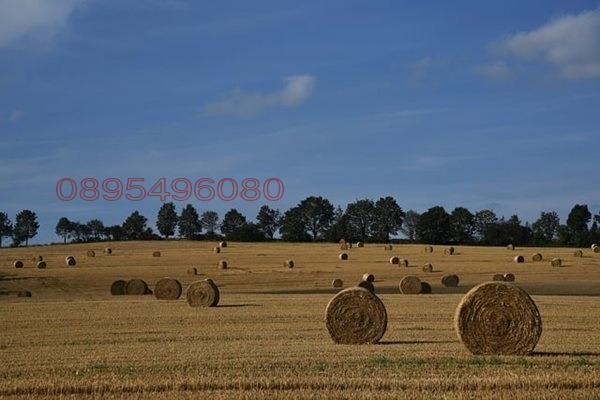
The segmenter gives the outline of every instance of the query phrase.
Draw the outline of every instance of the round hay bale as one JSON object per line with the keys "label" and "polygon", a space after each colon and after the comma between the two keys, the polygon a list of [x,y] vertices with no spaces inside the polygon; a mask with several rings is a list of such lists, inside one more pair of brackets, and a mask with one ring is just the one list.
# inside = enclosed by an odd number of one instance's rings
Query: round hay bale
{"label": "round hay bale", "polygon": [[372,292],[359,286],[342,290],[331,299],[328,304],[325,311],[325,320],[327,329],[333,341],[339,344],[373,344],[378,343],[385,333],[387,328],[387,313],[383,302]]}
{"label": "round hay bale", "polygon": [[161,252],[159,251],[154,251],[152,255],[154,257],[161,257]]}
{"label": "round hay bale", "polygon": [[332,281],[332,287],[335,288],[339,288],[343,287],[343,280],[339,278],[337,278]]}
{"label": "round hay bale", "polygon": [[290,268],[294,268],[295,265],[293,260],[291,259],[287,259],[283,264],[283,266],[292,269]]}
{"label": "round hay bale", "polygon": [[373,293],[375,293],[375,288],[372,282],[370,282],[365,280],[358,282],[356,286],[359,287],[366,289]]}
{"label": "round hay bale", "polygon": [[515,251],[513,250],[515,250],[515,246],[512,244],[508,244],[507,246],[507,250]]}
{"label": "round hay bale", "polygon": [[444,249],[444,254],[447,255],[453,255],[455,251],[454,247],[450,246],[450,247]]}
{"label": "round hay bale", "polygon": [[409,266],[409,263],[407,259],[400,259],[399,264],[400,266],[407,267]]}
{"label": "round hay bale", "polygon": [[44,261],[44,260],[43,256],[39,255],[34,257],[33,258],[33,262]]}
{"label": "round hay bale", "polygon": [[554,267],[561,267],[562,265],[562,260],[559,258],[553,258],[551,261],[551,266]]}
{"label": "round hay bale", "polygon": [[353,244],[350,242],[345,243],[347,244],[349,250],[350,249],[353,247]]}
{"label": "round hay bale", "polygon": [[592,244],[591,245],[591,249],[594,250],[597,246],[598,248],[598,244],[594,243]]}
{"label": "round hay bale", "polygon": [[371,283],[375,281],[375,278],[373,274],[368,273],[364,273],[362,277],[363,282],[364,281],[371,282]]}
{"label": "round hay bale", "polygon": [[196,267],[190,267],[189,269],[188,267],[187,274],[190,275],[197,275],[198,273],[198,268]]}
{"label": "round hay bale", "polygon": [[600,246],[596,245],[592,247],[592,251],[595,253],[600,253]]}
{"label": "round hay bale", "polygon": [[411,275],[407,275],[402,278],[399,284],[399,289],[402,294],[420,294],[422,286],[421,284],[421,280],[416,276]]}
{"label": "round hay bale", "polygon": [[421,294],[430,294],[432,293],[432,289],[431,285],[427,282],[422,281],[421,284]]}
{"label": "round hay bale", "polygon": [[432,253],[433,251],[433,247],[431,246],[425,246],[424,250],[426,254],[427,253]]}
{"label": "round hay bale", "polygon": [[393,249],[392,245],[390,244],[386,245],[384,247],[385,252],[386,251],[392,251]]}
{"label": "round hay bale", "polygon": [[429,273],[433,271],[433,267],[432,264],[428,263],[425,263],[422,267],[423,272]]}
{"label": "round hay bale", "polygon": [[126,288],[125,293],[128,295],[144,295],[148,293],[148,288],[147,284],[144,280],[140,279],[130,279],[126,284]]}
{"label": "round hay bale", "polygon": [[520,288],[512,284],[504,282],[488,282],[479,285],[470,290],[463,298],[457,308],[454,320],[455,329],[460,340],[472,354],[516,355],[526,355],[531,353],[537,344],[542,332],[542,320],[537,306],[527,293]]}
{"label": "round hay bale", "polygon": [[126,291],[127,282],[124,280],[115,280],[111,285],[110,291],[112,295],[123,295],[127,294]]}
{"label": "round hay bale", "polygon": [[218,269],[226,269],[228,268],[228,264],[226,260],[219,260],[218,264]]}
{"label": "round hay bale", "polygon": [[364,247],[364,242],[360,241],[356,243],[357,247],[360,248]]}
{"label": "round hay bale", "polygon": [[509,282],[514,282],[515,280],[515,275],[511,273],[506,273],[503,275],[504,281]]}
{"label": "round hay bale", "polygon": [[575,256],[573,257],[577,257],[579,258],[583,257],[583,251],[580,249],[579,249],[575,251],[573,255]]}
{"label": "round hay bale", "polygon": [[501,281],[499,282],[505,281],[504,275],[502,274],[494,274],[492,280],[495,281]]}
{"label": "round hay bale", "polygon": [[343,252],[339,254],[338,257],[341,260],[348,260],[348,254],[344,252]]}
{"label": "round hay bale", "polygon": [[24,265],[23,261],[19,260],[15,260],[13,264],[14,268],[23,268],[24,266]]}
{"label": "round hay bale", "polygon": [[182,288],[181,284],[177,279],[171,278],[163,278],[156,282],[154,289],[154,295],[157,299],[162,300],[175,300],[179,299],[182,293]]}
{"label": "round hay bale", "polygon": [[88,250],[86,254],[88,255],[86,256],[93,258],[91,257],[95,257],[95,251],[93,250]]}
{"label": "round hay bale", "polygon": [[339,240],[339,244],[346,244],[346,242],[344,238],[343,238]]}
{"label": "round hay bale", "polygon": [[31,292],[27,290],[20,290],[16,292],[17,297],[32,297],[32,292]]}
{"label": "round hay bale", "polygon": [[518,255],[514,257],[514,262],[517,263],[524,263],[525,260],[523,256],[519,255]]}
{"label": "round hay bale", "polygon": [[47,265],[45,261],[39,261],[38,263],[37,261],[36,267],[39,269],[44,269],[48,266]]}
{"label": "round hay bale", "polygon": [[389,263],[393,265],[399,265],[400,263],[400,258],[396,256],[394,256],[389,259]]}
{"label": "round hay bale", "polygon": [[444,286],[449,287],[457,287],[459,282],[459,278],[457,275],[453,274],[447,274],[449,275],[444,275],[441,280],[441,282]]}
{"label": "round hay bale", "polygon": [[222,241],[219,243],[219,247],[222,248],[224,248],[228,246],[227,242],[226,241]]}
{"label": "round hay bale", "polygon": [[77,262],[76,263],[76,259],[72,256],[67,256],[65,260],[66,265],[70,267],[75,266]]}
{"label": "round hay bale", "polygon": [[221,248],[217,246],[213,248],[213,253],[215,254],[219,254],[221,252]]}
{"label": "round hay bale", "polygon": [[543,260],[543,257],[541,253],[534,253],[532,256],[532,260],[535,262],[539,262]]}
{"label": "round hay bale", "polygon": [[348,250],[349,247],[348,244],[345,243],[340,245],[340,250]]}
{"label": "round hay bale", "polygon": [[220,297],[220,293],[217,285],[210,279],[201,280],[193,282],[187,289],[186,296],[188,304],[192,307],[214,307],[219,303]]}
{"label": "round hay bale", "polygon": [[104,250],[104,254],[107,255],[111,255],[113,252],[111,248],[110,247],[106,247]]}

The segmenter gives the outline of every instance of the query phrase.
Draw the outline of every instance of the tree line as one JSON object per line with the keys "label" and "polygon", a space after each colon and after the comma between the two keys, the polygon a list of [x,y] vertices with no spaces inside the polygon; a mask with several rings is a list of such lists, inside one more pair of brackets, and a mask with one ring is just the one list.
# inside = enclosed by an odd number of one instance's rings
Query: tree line
{"label": "tree line", "polygon": [[[440,244],[525,245],[548,246],[548,245],[581,247],[600,242],[600,213],[593,215],[585,204],[575,204],[563,225],[555,211],[542,212],[536,222],[523,224],[517,215],[498,217],[492,210],[486,209],[473,212],[464,207],[456,207],[449,213],[441,206],[435,206],[420,214],[413,210],[403,211],[394,198],[390,196],[374,199],[359,199],[347,205],[345,209],[340,206],[335,207],[329,200],[320,196],[310,196],[283,213],[266,205],[261,206],[253,222],[235,208],[228,210],[221,221],[217,212],[210,210],[199,213],[192,204],[186,204],[178,215],[174,202],[164,203],[158,211],[156,221],[156,233],[148,224],[148,219],[138,211],[132,212],[122,224],[107,226],[98,218],[82,223],[61,216],[54,231],[63,241],[77,243],[108,240],[153,240],[175,238],[203,240],[261,241],[274,239],[278,232],[282,241],[299,242],[330,241],[335,243],[339,240],[388,243],[401,232],[404,242]],[[30,210],[23,210],[17,214],[14,226],[5,212],[0,212],[0,247],[4,237],[12,238],[12,246],[28,245],[29,240],[37,235],[39,227],[36,214]]]}

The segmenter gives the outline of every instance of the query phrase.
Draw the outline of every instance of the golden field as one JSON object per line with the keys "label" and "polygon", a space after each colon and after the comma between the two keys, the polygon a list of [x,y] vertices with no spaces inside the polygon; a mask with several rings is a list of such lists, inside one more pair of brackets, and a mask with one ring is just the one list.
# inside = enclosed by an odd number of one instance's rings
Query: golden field
{"label": "golden field", "polygon": [[[504,248],[456,246],[455,255],[443,255],[444,246],[435,246],[432,254],[425,253],[422,245],[394,245],[392,252],[375,243],[349,249],[349,261],[339,261],[339,244],[232,243],[219,254],[211,253],[217,243],[178,241],[126,242],[77,245],[59,245],[0,250],[0,290],[31,290],[32,298],[0,295],[0,398],[72,398],[183,399],[208,398],[371,399],[390,398],[497,399],[600,399],[600,254],[584,248],[584,258],[574,258],[572,248],[518,248],[512,252]],[[473,356],[462,346],[453,328],[454,312],[462,297],[471,287],[507,271],[516,275],[515,283],[532,295],[543,317],[543,332],[534,354],[527,356]],[[334,345],[325,327],[323,310],[337,290],[330,287],[333,278],[343,278],[345,287],[356,285],[366,271],[375,275],[375,287],[388,311],[388,330],[379,345]],[[143,278],[152,289],[156,280],[166,276],[177,278],[184,288],[196,279],[212,278],[222,291],[218,308],[189,308],[184,296],[177,301],[160,301],[151,296],[110,296],[110,284],[117,279]],[[401,277],[411,273],[432,284],[431,295],[401,295],[397,287]],[[444,288],[439,281],[447,273],[458,274],[461,282],[457,288]],[[393,255],[409,259],[409,268],[390,265],[388,259]],[[32,257],[42,255],[49,266],[38,270]],[[67,267],[63,258],[72,254],[77,260],[76,267]],[[564,267],[550,267],[552,257],[561,257]],[[530,261],[534,251],[544,254],[543,262]],[[221,258],[228,261],[229,269],[219,270],[216,265]],[[424,273],[420,267],[430,261],[435,271]],[[526,257],[523,265],[512,262],[517,253]],[[282,266],[286,258],[295,260],[293,270]],[[13,268],[15,258],[25,261],[24,269]],[[196,265],[199,276],[187,275],[187,269]],[[113,249],[113,255],[101,254],[106,245]],[[96,257],[85,256],[90,248],[96,251]],[[161,257],[152,257],[154,250],[161,250]]]}

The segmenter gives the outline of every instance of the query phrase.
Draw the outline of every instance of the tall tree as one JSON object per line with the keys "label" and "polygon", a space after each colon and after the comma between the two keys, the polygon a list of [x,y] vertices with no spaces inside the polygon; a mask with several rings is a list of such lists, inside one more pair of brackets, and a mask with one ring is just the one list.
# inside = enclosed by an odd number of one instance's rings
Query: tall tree
{"label": "tall tree", "polygon": [[125,235],[123,231],[123,229],[121,225],[115,225],[111,226],[105,227],[104,234],[109,240],[116,241],[124,240],[125,239]]}
{"label": "tall tree", "polygon": [[456,207],[452,212],[450,216],[450,220],[452,231],[452,240],[456,243],[468,243],[473,240],[474,222],[474,216],[467,208],[461,207]]}
{"label": "tall tree", "polygon": [[489,226],[498,222],[498,219],[496,215],[492,210],[485,209],[479,211],[475,213],[473,223],[474,232],[479,240],[485,240],[485,233]]}
{"label": "tall tree", "polygon": [[147,236],[147,218],[139,213],[140,212],[136,210],[123,222],[122,227],[124,235],[127,240],[140,240]]}
{"label": "tall tree", "polygon": [[554,211],[548,212],[541,212],[540,217],[532,224],[533,236],[534,240],[536,244],[549,244],[554,240],[558,233],[558,229],[560,222],[558,214]]}
{"label": "tall tree", "polygon": [[351,231],[348,216],[344,212],[342,208],[338,205],[334,212],[333,221],[328,230],[326,234],[326,240],[332,242],[338,242],[342,239],[352,242],[358,240],[356,237],[354,237]]}
{"label": "tall tree", "polygon": [[586,205],[576,204],[569,213],[566,223],[570,230],[572,235],[574,245],[579,246],[585,245],[588,240],[588,224],[591,219],[591,214]]}
{"label": "tall tree", "polygon": [[272,209],[267,205],[263,205],[260,209],[257,215],[256,219],[258,222],[258,226],[261,231],[265,234],[268,239],[273,239],[275,233],[279,229],[281,221],[281,217],[279,209]]}
{"label": "tall tree", "polygon": [[416,231],[417,239],[425,243],[440,244],[447,243],[451,235],[451,229],[450,216],[442,206],[436,206],[429,209],[420,216]]}
{"label": "tall tree", "polygon": [[242,230],[247,224],[246,217],[242,214],[236,209],[230,209],[224,216],[221,226],[221,232],[225,235],[227,239],[232,240],[240,230]]}
{"label": "tall tree", "polygon": [[359,240],[364,241],[371,237],[373,231],[375,219],[375,205],[372,199],[361,199],[347,205],[346,212],[351,229],[355,232],[355,235]]}
{"label": "tall tree", "polygon": [[27,210],[23,210],[17,214],[13,231],[13,237],[16,244],[19,244],[25,241],[26,248],[28,245],[28,241],[37,235],[39,227],[39,223],[37,221],[37,216],[34,212]]}
{"label": "tall tree", "polygon": [[284,241],[299,242],[307,242],[312,239],[306,230],[306,223],[305,216],[298,205],[287,210],[282,217],[280,229],[281,236]]}
{"label": "tall tree", "polygon": [[182,211],[178,221],[179,235],[187,239],[191,239],[195,238],[197,234],[201,232],[201,226],[198,213],[192,204],[187,204]]}
{"label": "tall tree", "polygon": [[311,196],[301,201],[298,206],[305,222],[306,222],[305,229],[312,236],[313,240],[320,239],[325,233],[331,224],[332,223],[334,207],[328,200],[320,196],[319,197]]}
{"label": "tall tree", "polygon": [[394,198],[388,195],[377,200],[374,207],[374,224],[373,222],[374,237],[376,241],[387,243],[390,239],[390,236],[397,234],[402,225],[405,214]]}
{"label": "tall tree", "polygon": [[12,224],[7,214],[3,212],[0,212],[0,247],[2,247],[2,238],[4,237],[8,237],[12,236],[13,228]]}
{"label": "tall tree", "polygon": [[93,220],[89,220],[86,224],[87,230],[89,231],[90,235],[93,239],[97,241],[101,239],[104,235],[104,231],[105,229],[104,224],[101,220],[97,219],[91,219]]}
{"label": "tall tree", "polygon": [[406,237],[409,241],[414,242],[416,239],[416,229],[420,215],[419,213],[413,210],[408,210],[405,215],[402,226],[400,229],[401,231]]}
{"label": "tall tree", "polygon": [[206,229],[208,235],[214,237],[215,231],[218,226],[219,217],[217,212],[210,210],[206,210],[208,211],[203,212],[200,219],[201,227]]}
{"label": "tall tree", "polygon": [[72,227],[72,223],[69,219],[65,217],[61,217],[57,223],[55,230],[56,234],[61,237],[62,237],[64,245],[65,243],[66,245],[67,238],[71,235]]}
{"label": "tall tree", "polygon": [[178,222],[178,218],[175,205],[171,202],[165,202],[161,207],[158,212],[156,226],[160,234],[164,236],[167,239],[175,234],[175,230]]}

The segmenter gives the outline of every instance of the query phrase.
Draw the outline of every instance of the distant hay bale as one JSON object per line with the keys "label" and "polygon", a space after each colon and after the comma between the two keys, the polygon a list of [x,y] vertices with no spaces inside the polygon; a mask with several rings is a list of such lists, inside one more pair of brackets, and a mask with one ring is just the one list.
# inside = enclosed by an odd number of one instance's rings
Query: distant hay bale
{"label": "distant hay bale", "polygon": [[460,281],[458,276],[454,274],[447,274],[449,275],[445,275],[441,278],[441,282],[444,286],[449,287],[457,287]]}
{"label": "distant hay bale", "polygon": [[338,257],[341,260],[348,260],[348,254],[344,252],[343,252],[339,254]]}
{"label": "distant hay bale", "polygon": [[593,245],[591,248],[594,253],[600,253],[600,246],[596,245]]}
{"label": "distant hay bale", "polygon": [[431,246],[425,246],[424,251],[427,253],[432,253],[433,251],[433,247]]}
{"label": "distant hay bale", "polygon": [[457,308],[454,320],[455,329],[460,340],[471,353],[476,354],[503,355],[526,355],[531,353],[538,342],[542,332],[542,321],[538,308],[534,302],[524,290],[512,284],[504,282],[488,282],[479,285],[470,290],[463,298]]}
{"label": "distant hay bale", "polygon": [[213,249],[213,253],[215,254],[219,254],[221,252],[221,248],[217,246],[216,245]]}
{"label": "distant hay bale", "polygon": [[67,266],[71,267],[76,265],[77,264],[76,260],[73,256],[69,256],[65,258],[65,262]]}
{"label": "distant hay bale", "polygon": [[515,275],[511,273],[506,273],[503,275],[504,281],[509,282],[514,282],[515,280]]}
{"label": "distant hay bale", "polygon": [[348,244],[345,243],[340,245],[340,250],[348,250],[349,247]]}
{"label": "distant hay bale", "polygon": [[128,295],[144,295],[148,293],[148,288],[147,284],[144,280],[140,279],[130,279],[126,284],[126,288],[125,293]]}
{"label": "distant hay bale", "polygon": [[187,274],[190,275],[196,275],[198,274],[198,270],[197,267],[190,267],[189,269],[188,267]]}
{"label": "distant hay bale", "polygon": [[87,254],[88,257],[95,257],[95,251],[93,250],[88,250],[86,254]]}
{"label": "distant hay bale", "polygon": [[386,245],[384,247],[385,252],[386,251],[392,251],[393,249],[392,245],[390,244]]}
{"label": "distant hay bale", "polygon": [[44,269],[48,266],[47,265],[45,261],[39,261],[38,263],[37,261],[36,267],[39,269]]}
{"label": "distant hay bale", "polygon": [[579,249],[575,251],[573,255],[575,256],[573,257],[577,257],[579,258],[583,257],[583,251],[580,249]]}
{"label": "distant hay bale", "polygon": [[360,248],[364,247],[364,243],[362,241],[358,241],[360,242],[356,242],[358,243],[356,244],[358,248]]}
{"label": "distant hay bale", "polygon": [[505,281],[504,275],[502,274],[494,274],[492,280],[494,281],[498,281],[502,282]]}
{"label": "distant hay bale", "polygon": [[515,246],[512,244],[508,244],[507,246],[507,250],[515,251],[513,250],[515,250]]}
{"label": "distant hay bale", "polygon": [[226,260],[219,260],[218,264],[218,269],[226,269],[228,268],[228,264]]}
{"label": "distant hay bale", "polygon": [[337,278],[332,281],[332,287],[335,288],[339,288],[343,287],[343,280],[339,278]]}
{"label": "distant hay bale", "polygon": [[553,258],[551,261],[551,266],[554,267],[561,267],[562,265],[562,260],[559,258]]}
{"label": "distant hay bale", "polygon": [[193,282],[187,289],[186,296],[188,304],[192,307],[215,307],[219,303],[220,297],[220,293],[217,285],[210,279],[201,280]]}
{"label": "distant hay bale", "polygon": [[400,258],[396,256],[394,256],[389,259],[389,263],[393,265],[397,265],[400,264]]}
{"label": "distant hay bale", "polygon": [[541,253],[534,253],[532,256],[532,260],[535,262],[539,262],[543,260],[543,257]]}
{"label": "distant hay bale", "polygon": [[112,254],[113,251],[112,250],[110,247],[106,247],[104,250],[104,254],[108,255]]}
{"label": "distant hay bale", "polygon": [[289,269],[294,268],[295,265],[293,260],[291,259],[286,260],[283,264],[285,266],[283,267],[291,268]]}
{"label": "distant hay bale", "polygon": [[591,245],[591,249],[593,250],[597,247],[599,247],[598,244],[594,243],[592,244]]}
{"label": "distant hay bale", "polygon": [[327,329],[333,341],[339,344],[374,344],[378,343],[385,333],[387,328],[387,313],[384,304],[374,293],[366,289],[359,287],[353,287],[342,290],[331,299],[328,304],[325,311],[325,320]]}
{"label": "distant hay bale", "polygon": [[371,283],[375,281],[375,278],[373,274],[368,273],[364,273],[362,277],[363,282],[364,281],[371,282]]}
{"label": "distant hay bale", "polygon": [[433,271],[433,267],[432,264],[428,263],[425,263],[422,267],[423,272],[429,273]]}
{"label": "distant hay bale", "polygon": [[455,251],[454,247],[450,246],[450,247],[444,249],[444,254],[447,255],[453,255]]}
{"label": "distant hay bale", "polygon": [[219,247],[222,248],[224,248],[228,246],[228,243],[226,241],[222,241],[219,243]]}
{"label": "distant hay bale", "polygon": [[409,264],[408,260],[403,258],[404,259],[400,259],[399,264],[400,266],[407,267],[409,266]]}
{"label": "distant hay bale", "polygon": [[110,291],[112,295],[123,295],[127,294],[126,290],[127,282],[124,280],[115,280],[111,285]]}
{"label": "distant hay bale", "polygon": [[152,257],[161,257],[161,252],[159,251],[154,251],[152,255],[154,256]]}
{"label": "distant hay bale", "polygon": [[422,281],[421,284],[421,294],[430,294],[432,293],[432,289],[431,285],[427,282]]}
{"label": "distant hay bale", "polygon": [[356,286],[359,287],[366,289],[373,293],[375,293],[375,288],[372,282],[364,280],[358,282]]}
{"label": "distant hay bale", "polygon": [[346,242],[344,238],[343,238],[339,240],[339,244],[346,244]]}
{"label": "distant hay bale", "polygon": [[523,256],[519,255],[518,255],[514,257],[514,262],[517,263],[524,263],[525,260]]}
{"label": "distant hay bale", "polygon": [[44,261],[44,260],[43,256],[39,255],[38,256],[34,256],[33,258],[33,262]]}
{"label": "distant hay bale", "polygon": [[27,290],[20,290],[16,292],[17,297],[32,297],[32,292],[31,292]]}
{"label": "distant hay bale", "polygon": [[402,278],[399,284],[399,289],[402,294],[419,294],[422,288],[421,281],[417,276],[407,275]]}
{"label": "distant hay bale", "polygon": [[13,264],[14,268],[23,268],[24,266],[24,265],[23,261],[19,260],[15,260]]}
{"label": "distant hay bale", "polygon": [[162,300],[175,300],[179,299],[182,293],[182,288],[181,284],[177,279],[171,278],[163,278],[156,282],[154,289],[154,295],[157,299]]}

